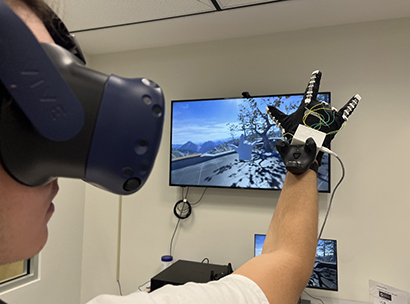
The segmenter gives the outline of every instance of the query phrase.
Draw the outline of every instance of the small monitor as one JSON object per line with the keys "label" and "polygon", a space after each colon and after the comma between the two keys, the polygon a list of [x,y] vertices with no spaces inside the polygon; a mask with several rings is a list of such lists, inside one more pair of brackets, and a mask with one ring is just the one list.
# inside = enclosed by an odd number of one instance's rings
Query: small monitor
{"label": "small monitor", "polygon": [[[319,239],[316,250],[316,257],[314,266],[312,274],[310,279],[307,285],[308,288],[313,288],[326,290],[337,291],[338,289],[338,278],[337,255],[337,241],[329,239]],[[255,234],[254,241],[254,255],[256,256],[262,253],[263,246],[265,239],[266,235],[262,234]]]}

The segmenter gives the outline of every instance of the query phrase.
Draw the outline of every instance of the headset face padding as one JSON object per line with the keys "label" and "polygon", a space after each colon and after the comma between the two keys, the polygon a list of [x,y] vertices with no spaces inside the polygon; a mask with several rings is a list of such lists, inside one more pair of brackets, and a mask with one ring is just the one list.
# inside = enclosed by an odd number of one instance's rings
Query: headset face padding
{"label": "headset face padding", "polygon": [[40,44],[21,20],[0,0],[0,81],[11,97],[9,102],[2,102],[0,112],[0,158],[3,166],[12,177],[21,183],[30,186],[37,186],[45,184],[58,177],[78,178],[114,193],[124,195],[134,193],[145,183],[152,169],[160,144],[164,118],[164,99],[162,91],[158,85],[145,78],[126,79],[113,75],[109,76],[88,68],[75,55],[58,45]]}

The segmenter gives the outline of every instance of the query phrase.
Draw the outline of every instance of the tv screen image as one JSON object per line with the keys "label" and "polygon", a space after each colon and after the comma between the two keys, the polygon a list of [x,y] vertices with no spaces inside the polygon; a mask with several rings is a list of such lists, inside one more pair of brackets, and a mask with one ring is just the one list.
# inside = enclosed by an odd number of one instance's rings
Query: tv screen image
{"label": "tv screen image", "polygon": [[[268,105],[274,105],[287,114],[293,113],[301,103],[304,94],[288,94],[286,95],[256,96],[250,99],[241,98],[208,99],[194,100],[180,100],[172,101],[171,120],[170,186],[179,186],[221,187],[232,188],[271,189],[279,190],[282,188],[285,176],[287,171],[276,149],[276,142],[282,138],[282,133],[275,123],[271,120],[265,110]],[[318,191],[323,192],[330,192],[330,170],[329,157],[325,153],[318,175]],[[330,103],[330,92],[318,93],[318,100]]]}
{"label": "tv screen image", "polygon": [[[314,288],[327,290],[334,291],[338,290],[337,246],[337,241],[329,239],[319,239],[316,250],[316,257],[312,274],[307,285],[308,288]],[[256,256],[262,253],[263,246],[266,236],[267,235],[261,234],[255,234],[254,241],[254,255]]]}

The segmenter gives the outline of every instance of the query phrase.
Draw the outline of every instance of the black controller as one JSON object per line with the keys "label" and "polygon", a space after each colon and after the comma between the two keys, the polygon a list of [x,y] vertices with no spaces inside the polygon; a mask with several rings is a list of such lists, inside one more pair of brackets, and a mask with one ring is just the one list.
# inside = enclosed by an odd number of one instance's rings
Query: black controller
{"label": "black controller", "polygon": [[287,141],[283,140],[279,140],[276,145],[277,150],[279,153],[285,165],[287,170],[293,174],[298,175],[302,174],[309,169],[310,165],[314,162],[316,155],[316,144],[313,138],[307,138],[305,145],[290,145]]}

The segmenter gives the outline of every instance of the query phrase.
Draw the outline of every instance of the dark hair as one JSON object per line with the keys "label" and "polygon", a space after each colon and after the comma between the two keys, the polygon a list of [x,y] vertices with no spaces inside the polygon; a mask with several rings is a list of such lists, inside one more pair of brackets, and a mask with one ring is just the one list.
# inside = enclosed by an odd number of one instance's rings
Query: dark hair
{"label": "dark hair", "polygon": [[53,12],[50,8],[44,1],[45,0],[13,0],[9,1],[5,0],[5,2],[9,2],[9,3],[14,1],[16,2],[20,2],[25,4],[45,23],[49,22],[50,19],[53,13]]}
{"label": "dark hair", "polygon": [[23,2],[32,9],[35,14],[45,23],[49,22],[52,17],[54,13],[46,3],[42,0],[20,0]]}

